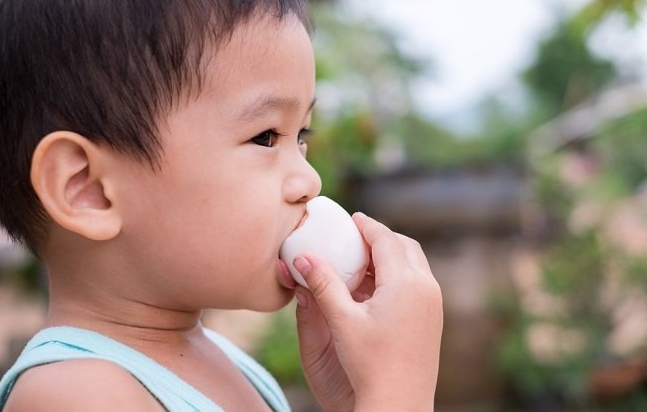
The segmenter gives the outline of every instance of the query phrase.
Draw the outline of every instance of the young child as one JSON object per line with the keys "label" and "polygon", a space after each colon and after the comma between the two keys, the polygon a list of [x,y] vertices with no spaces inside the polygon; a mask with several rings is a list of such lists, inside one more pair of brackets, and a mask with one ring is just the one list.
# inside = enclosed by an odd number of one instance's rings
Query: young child
{"label": "young child", "polygon": [[49,308],[45,328],[35,336],[0,385],[0,408],[4,411],[286,411],[290,409],[276,382],[253,360],[216,333],[204,329],[199,322],[202,308],[276,311],[296,296],[302,366],[313,394],[325,411],[433,411],[442,320],[442,302],[438,287],[419,244],[358,213],[353,217],[371,251],[370,275],[354,297],[323,259],[313,255],[300,256],[294,261],[310,288],[297,287],[279,259],[279,248],[304,215],[306,202],[320,193],[320,179],[305,159],[305,143],[300,136],[307,132],[315,99],[314,61],[303,0],[0,0],[0,221],[12,237],[27,244],[45,263],[49,278]]}

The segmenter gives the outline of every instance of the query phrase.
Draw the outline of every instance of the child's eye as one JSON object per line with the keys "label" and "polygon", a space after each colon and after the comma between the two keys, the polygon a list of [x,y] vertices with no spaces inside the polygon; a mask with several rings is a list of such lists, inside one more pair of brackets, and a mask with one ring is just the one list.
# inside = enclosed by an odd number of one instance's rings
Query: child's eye
{"label": "child's eye", "polygon": [[308,128],[304,128],[299,131],[298,138],[298,144],[301,145],[307,145],[307,141],[304,138],[313,134],[312,130]]}
{"label": "child's eye", "polygon": [[252,142],[261,146],[268,147],[274,147],[280,135],[275,130],[271,129],[263,132],[251,139]]}

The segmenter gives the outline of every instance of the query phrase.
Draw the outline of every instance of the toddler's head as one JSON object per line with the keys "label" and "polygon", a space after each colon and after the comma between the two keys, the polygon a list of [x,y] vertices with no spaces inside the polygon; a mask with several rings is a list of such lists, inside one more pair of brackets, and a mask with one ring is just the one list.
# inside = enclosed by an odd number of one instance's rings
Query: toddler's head
{"label": "toddler's head", "polygon": [[59,130],[72,131],[99,145],[103,145],[155,168],[161,156],[160,127],[166,115],[183,102],[194,98],[203,92],[206,80],[205,71],[218,49],[226,45],[237,27],[267,13],[280,20],[296,16],[306,26],[306,13],[301,0],[73,0],[0,0],[0,161],[0,221],[10,236],[36,250],[47,237],[50,218],[44,210],[30,182],[30,169],[34,150],[44,136]]}
{"label": "toddler's head", "polygon": [[291,281],[283,270],[278,249],[305,214],[305,203],[319,193],[321,180],[305,159],[304,133],[310,125],[315,83],[314,58],[302,0],[0,0],[0,220],[11,236],[25,242],[43,257],[49,271],[51,303],[87,296],[100,284],[102,293],[154,307],[193,311],[208,307],[276,310],[292,298]]}

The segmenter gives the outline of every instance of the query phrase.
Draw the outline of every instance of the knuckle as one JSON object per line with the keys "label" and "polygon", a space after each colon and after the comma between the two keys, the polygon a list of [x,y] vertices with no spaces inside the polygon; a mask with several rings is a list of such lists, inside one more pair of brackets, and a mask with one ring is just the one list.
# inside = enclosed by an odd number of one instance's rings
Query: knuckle
{"label": "knuckle", "polygon": [[425,270],[425,271],[416,270],[412,268],[411,270],[407,272],[415,285],[415,289],[426,295],[441,295],[441,289],[439,284],[437,280],[430,271]]}
{"label": "knuckle", "polygon": [[318,297],[326,294],[326,293],[330,286],[330,281],[326,279],[322,276],[318,276],[318,274],[313,273],[313,274],[308,281],[308,286],[311,292],[314,295]]}
{"label": "knuckle", "polygon": [[426,282],[421,282],[417,285],[417,289],[419,294],[419,298],[428,308],[434,312],[442,311],[443,302],[442,293],[440,286],[432,276],[431,280],[428,279]]}
{"label": "knuckle", "polygon": [[422,249],[422,247],[419,241],[415,239],[411,238],[407,238],[410,245],[415,248],[418,249]]}
{"label": "knuckle", "polygon": [[439,283],[438,283],[436,279],[432,276],[431,278],[430,287],[430,293],[436,296],[441,298],[442,296],[442,290]]}
{"label": "knuckle", "polygon": [[414,239],[402,234],[398,233],[397,234],[398,238],[408,247],[419,249],[422,249],[421,245],[418,240]]}

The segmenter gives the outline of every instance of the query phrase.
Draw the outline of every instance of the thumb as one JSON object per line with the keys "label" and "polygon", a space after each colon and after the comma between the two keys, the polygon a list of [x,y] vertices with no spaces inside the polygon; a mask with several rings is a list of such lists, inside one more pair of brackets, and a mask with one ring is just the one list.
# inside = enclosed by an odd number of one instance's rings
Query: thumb
{"label": "thumb", "polygon": [[329,328],[325,317],[321,311],[316,301],[308,290],[299,285],[296,289],[298,303],[296,311],[297,329],[302,360],[302,365],[306,368],[322,358],[321,354],[325,351],[329,344],[331,338]]}
{"label": "thumb", "polygon": [[354,302],[352,297],[346,285],[336,273],[334,269],[323,259],[315,255],[307,254],[297,256],[293,263],[294,267],[299,271],[305,281],[321,312],[328,321],[335,319],[351,310]]}

